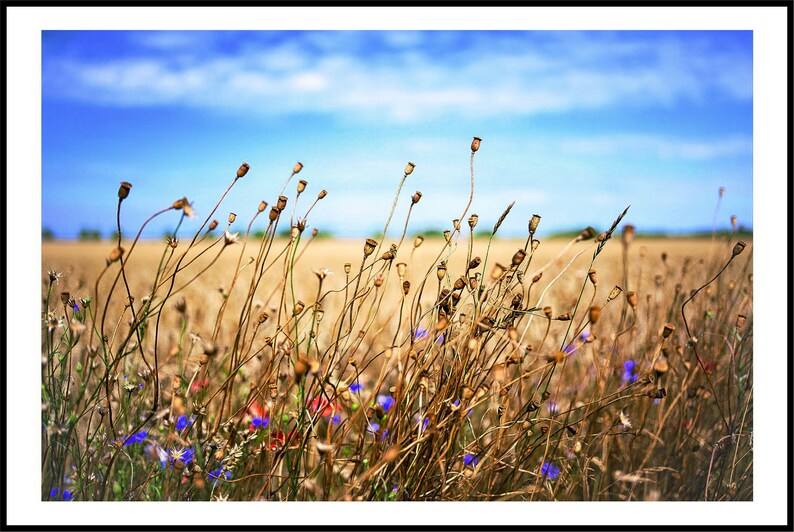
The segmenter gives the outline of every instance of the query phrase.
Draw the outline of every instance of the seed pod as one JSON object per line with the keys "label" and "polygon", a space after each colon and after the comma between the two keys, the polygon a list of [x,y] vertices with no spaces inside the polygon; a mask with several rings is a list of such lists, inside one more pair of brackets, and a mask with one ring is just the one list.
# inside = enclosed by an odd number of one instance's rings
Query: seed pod
{"label": "seed pod", "polygon": [[507,268],[503,265],[497,262],[494,265],[491,272],[491,279],[496,280],[500,279],[506,272]]}
{"label": "seed pod", "polygon": [[246,175],[250,167],[247,163],[243,162],[236,172],[237,178],[241,178]]}
{"label": "seed pod", "polygon": [[378,274],[375,278],[373,282],[375,287],[380,287],[383,285],[384,279],[382,275]]}
{"label": "seed pod", "polygon": [[473,139],[471,145],[471,150],[473,154],[479,150],[482,139],[478,137],[473,137]]}
{"label": "seed pod", "polygon": [[592,269],[588,271],[588,277],[591,283],[595,286],[597,285],[597,275],[596,270]]}
{"label": "seed pod", "polygon": [[543,308],[543,311],[545,316],[550,319],[552,315],[552,308],[551,306],[547,306]]}
{"label": "seed pod", "polygon": [[236,216],[237,216],[235,213],[231,212],[228,217],[228,223],[231,224],[236,220]]}
{"label": "seed pod", "polygon": [[309,368],[309,364],[308,360],[304,357],[299,357],[294,364],[293,370],[295,374],[296,379],[300,379],[308,372]]}
{"label": "seed pod", "polygon": [[300,172],[303,167],[303,165],[301,162],[297,162],[294,166],[292,172],[294,174],[296,174]]}
{"label": "seed pod", "polygon": [[278,198],[276,207],[279,211],[283,211],[287,204],[288,199],[287,197],[282,195]]}
{"label": "seed pod", "polygon": [[446,275],[447,270],[446,261],[440,261],[442,262],[438,264],[437,269],[437,277],[439,281],[443,280]]}
{"label": "seed pod", "polygon": [[421,235],[417,235],[415,238],[414,242],[413,244],[414,248],[418,248],[423,243],[424,239],[425,238]]}
{"label": "seed pod", "polygon": [[445,230],[443,233],[445,240],[448,244],[451,240],[451,233],[449,230]]}
{"label": "seed pod", "polygon": [[578,431],[577,430],[574,426],[570,425],[567,425],[566,428],[568,432],[572,435],[576,435]]}
{"label": "seed pod", "polygon": [[467,271],[470,270],[475,269],[479,266],[481,262],[481,258],[479,257],[474,257],[470,262],[468,265]]}
{"label": "seed pod", "polygon": [[406,273],[407,267],[406,263],[398,263],[396,266],[397,272],[399,277],[402,278],[404,277]]}
{"label": "seed pod", "polygon": [[64,305],[68,304],[68,303],[70,299],[70,293],[67,291],[61,293],[61,300]]}
{"label": "seed pod", "polygon": [[600,316],[601,312],[601,307],[597,305],[594,305],[590,307],[589,312],[589,319],[591,324],[595,324],[598,320]]}
{"label": "seed pod", "polygon": [[123,255],[125,251],[124,248],[120,247],[115,247],[110,253],[108,257],[108,261],[112,263],[120,259]]}
{"label": "seed pod", "polygon": [[459,277],[454,283],[453,288],[456,290],[462,290],[466,285],[466,278],[463,276]]}
{"label": "seed pod", "polygon": [[411,174],[413,171],[415,167],[415,164],[409,161],[406,166],[404,172],[404,173],[406,176]]}
{"label": "seed pod", "polygon": [[551,396],[550,392],[546,391],[545,390],[542,394],[542,400],[545,401]]}
{"label": "seed pod", "polygon": [[736,256],[742,253],[746,246],[745,242],[741,241],[738,241],[735,245],[732,252],[732,256]]}
{"label": "seed pod", "polygon": [[513,256],[511,261],[512,265],[516,267],[521,264],[526,256],[526,252],[522,249],[519,249]]}
{"label": "seed pod", "polygon": [[663,328],[663,330],[662,335],[663,339],[667,339],[675,330],[675,325],[671,323],[666,323]]}
{"label": "seed pod", "polygon": [[420,191],[416,191],[412,197],[412,204],[415,204],[419,202],[422,196],[422,194]]}
{"label": "seed pod", "polygon": [[407,295],[410,289],[410,282],[406,280],[402,284],[403,293],[406,295]]}
{"label": "seed pod", "polygon": [[213,231],[218,225],[218,221],[213,219],[208,228],[209,231]]}
{"label": "seed pod", "polygon": [[568,312],[561,314],[556,317],[555,320],[562,321],[569,321],[571,320],[571,316],[570,313],[566,313]]}
{"label": "seed pod", "polygon": [[120,200],[125,200],[128,196],[132,185],[126,181],[122,181],[118,190],[118,196]]}
{"label": "seed pod", "polygon": [[279,209],[275,206],[273,206],[269,214],[269,219],[271,222],[275,221],[278,217],[280,213]]}
{"label": "seed pod", "polygon": [[298,300],[295,304],[293,310],[293,316],[296,316],[303,312],[305,305],[302,301]]}
{"label": "seed pod", "polygon": [[538,214],[533,214],[528,224],[528,230],[530,235],[533,236],[539,224],[541,218]]}
{"label": "seed pod", "polygon": [[367,257],[373,253],[378,244],[378,242],[373,239],[368,239],[365,241],[364,250],[364,256]]}
{"label": "seed pod", "polygon": [[635,292],[633,291],[629,291],[626,296],[629,304],[633,310],[636,310],[637,304],[637,296]]}
{"label": "seed pod", "polygon": [[531,242],[531,249],[533,252],[536,251],[539,246],[540,242],[539,240],[533,239]]}
{"label": "seed pod", "polygon": [[263,312],[259,314],[258,319],[258,323],[261,324],[265,322],[269,317],[269,315],[267,312]]}
{"label": "seed pod", "polygon": [[622,291],[622,288],[616,285],[611,291],[608,297],[608,301],[611,301],[618,297]]}
{"label": "seed pod", "polygon": [[736,319],[735,326],[737,329],[742,328],[746,320],[746,316],[741,314],[739,314]]}
{"label": "seed pod", "polygon": [[468,219],[468,223],[469,227],[473,230],[476,226],[478,222],[478,215],[476,214],[472,214]]}
{"label": "seed pod", "polygon": [[350,274],[351,270],[351,263],[345,263],[344,266],[344,270],[345,274]]}
{"label": "seed pod", "polygon": [[580,235],[579,236],[579,240],[588,240],[595,237],[597,233],[595,229],[593,227],[589,226],[582,230],[582,231]]}
{"label": "seed pod", "polygon": [[532,283],[536,283],[540,281],[544,272],[541,271],[532,278]]}
{"label": "seed pod", "polygon": [[327,190],[324,189],[320,191],[320,192],[318,195],[318,200],[320,200],[326,197],[328,193]]}
{"label": "seed pod", "polygon": [[304,180],[300,180],[297,185],[297,190],[298,194],[300,194],[305,191],[306,187],[308,183]]}

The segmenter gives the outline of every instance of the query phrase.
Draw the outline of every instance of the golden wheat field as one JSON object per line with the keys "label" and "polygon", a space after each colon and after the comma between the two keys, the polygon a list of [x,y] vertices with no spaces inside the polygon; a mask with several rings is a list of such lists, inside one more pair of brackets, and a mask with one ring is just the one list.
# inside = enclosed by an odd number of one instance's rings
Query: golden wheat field
{"label": "golden wheat field", "polygon": [[235,239],[230,233],[206,232],[196,241],[131,241],[91,243],[51,242],[42,247],[43,498],[90,500],[743,500],[752,499],[752,255],[725,234],[715,239],[635,239],[630,225],[597,235],[589,228],[572,240],[470,238],[466,225],[445,238],[374,241],[313,238],[294,229],[293,238]]}

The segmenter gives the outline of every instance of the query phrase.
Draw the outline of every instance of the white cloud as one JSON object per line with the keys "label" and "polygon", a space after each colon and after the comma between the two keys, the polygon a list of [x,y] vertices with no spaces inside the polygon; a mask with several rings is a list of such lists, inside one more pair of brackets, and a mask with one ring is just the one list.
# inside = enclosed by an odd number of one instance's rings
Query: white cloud
{"label": "white cloud", "polygon": [[578,155],[611,155],[620,154],[656,157],[666,159],[676,158],[692,160],[702,160],[734,156],[745,156],[752,153],[752,138],[734,137],[723,139],[707,140],[692,140],[660,137],[644,135],[611,135],[607,136],[572,138],[562,140],[558,146],[565,152]]}
{"label": "white cloud", "polygon": [[[145,106],[171,103],[251,113],[336,112],[359,118],[405,122],[421,117],[436,117],[466,114],[482,117],[502,117],[629,104],[639,106],[668,105],[683,100],[699,101],[716,91],[726,97],[744,99],[752,97],[752,61],[743,54],[728,50],[724,54],[699,48],[685,49],[672,38],[653,43],[597,37],[587,34],[546,34],[540,46],[514,37],[495,39],[487,33],[467,36],[463,48],[449,42],[439,53],[438,42],[422,33],[385,33],[379,46],[372,45],[373,34],[311,32],[280,43],[249,43],[237,53],[226,55],[206,42],[191,55],[189,43],[202,35],[143,33],[144,48],[137,48],[138,56],[86,60],[60,59],[55,50],[46,62],[45,97],[63,97],[120,106]],[[178,48],[180,56],[148,55],[147,47]],[[303,93],[322,94],[322,98],[306,98]],[[46,84],[47,79],[57,79],[57,84]]]}

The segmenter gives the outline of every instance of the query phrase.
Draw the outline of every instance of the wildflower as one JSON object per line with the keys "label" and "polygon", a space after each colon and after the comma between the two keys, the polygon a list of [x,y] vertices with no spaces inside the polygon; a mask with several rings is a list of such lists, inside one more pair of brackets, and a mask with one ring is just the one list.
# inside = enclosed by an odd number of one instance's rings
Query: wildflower
{"label": "wildflower", "polygon": [[[60,499],[64,501],[69,501],[73,499],[73,495],[70,490],[63,490]],[[60,491],[58,487],[53,487],[49,494],[50,499],[58,499],[58,495]]]}
{"label": "wildflower", "polygon": [[559,411],[559,405],[554,401],[550,401],[547,406],[547,409],[549,413],[553,414],[557,414]]}
{"label": "wildflower", "polygon": [[463,460],[464,466],[468,466],[474,468],[480,460],[480,458],[473,454],[468,454],[464,455]]}
{"label": "wildflower", "polygon": [[541,474],[551,480],[556,480],[560,472],[560,468],[549,462],[544,462],[541,468]]}
{"label": "wildflower", "polygon": [[266,428],[269,424],[269,417],[265,417],[257,416],[252,419],[251,424],[251,429],[254,430],[262,429]]}
{"label": "wildflower", "polygon": [[230,480],[233,474],[228,470],[224,472],[222,467],[220,467],[208,473],[208,479],[212,482],[214,487],[217,487],[222,479]]}
{"label": "wildflower", "polygon": [[63,493],[62,498],[64,501],[68,501],[73,499],[73,497],[72,493],[68,490],[64,490]]}
{"label": "wildflower", "polygon": [[632,360],[628,360],[624,362],[624,371],[622,379],[624,384],[629,383],[634,383],[637,379],[637,372],[636,363]]}
{"label": "wildflower", "polygon": [[384,395],[377,395],[377,403],[383,407],[385,411],[389,411],[394,404],[394,398],[390,396]]}
{"label": "wildflower", "polygon": [[330,269],[326,267],[324,267],[313,271],[318,278],[318,279],[323,280],[324,278],[332,273]]}
{"label": "wildflower", "polygon": [[193,419],[188,420],[185,414],[178,417],[175,427],[177,431],[181,431],[193,424]]}
{"label": "wildflower", "polygon": [[138,443],[142,443],[148,436],[148,431],[142,430],[126,438],[124,442],[124,446],[129,446]]}
{"label": "wildflower", "polygon": [[339,408],[336,404],[325,399],[324,397],[318,396],[313,399],[310,405],[310,411],[314,413],[320,412],[321,417],[328,417],[334,415]]}
{"label": "wildflower", "polygon": [[190,392],[193,393],[199,392],[200,390],[209,386],[209,378],[204,378],[203,380],[197,379],[191,384],[190,388]]}
{"label": "wildflower", "polygon": [[363,385],[359,382],[354,382],[356,383],[351,384],[349,388],[349,391],[353,393],[357,393],[363,390],[364,389]]}
{"label": "wildflower", "polygon": [[59,280],[62,275],[62,272],[58,272],[58,271],[48,269],[47,272],[49,279],[51,283],[58,283]]}

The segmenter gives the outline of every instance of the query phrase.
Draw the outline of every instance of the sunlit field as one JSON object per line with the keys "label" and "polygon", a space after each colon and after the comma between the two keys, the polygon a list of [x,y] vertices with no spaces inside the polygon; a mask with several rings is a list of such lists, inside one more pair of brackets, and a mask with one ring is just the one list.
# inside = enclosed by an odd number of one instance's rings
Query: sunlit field
{"label": "sunlit field", "polygon": [[[423,238],[411,232],[410,220],[391,219],[387,238],[333,239],[311,231],[311,209],[321,209],[323,193],[303,191],[297,165],[280,201],[239,212],[232,233],[223,204],[208,217],[185,223],[175,238],[152,241],[124,233],[120,241],[43,243],[42,252],[42,500],[331,500],[526,500],[753,500],[752,240],[725,233],[698,239],[643,239],[621,220],[621,213],[570,238],[545,238],[542,218],[517,209],[474,215],[467,206],[445,236]],[[527,237],[509,240],[499,235],[500,217],[525,217]],[[122,217],[125,199],[136,192],[122,184],[117,200]],[[193,214],[184,198],[167,210]],[[403,192],[400,202],[422,203]],[[292,237],[273,236],[292,226]]]}

